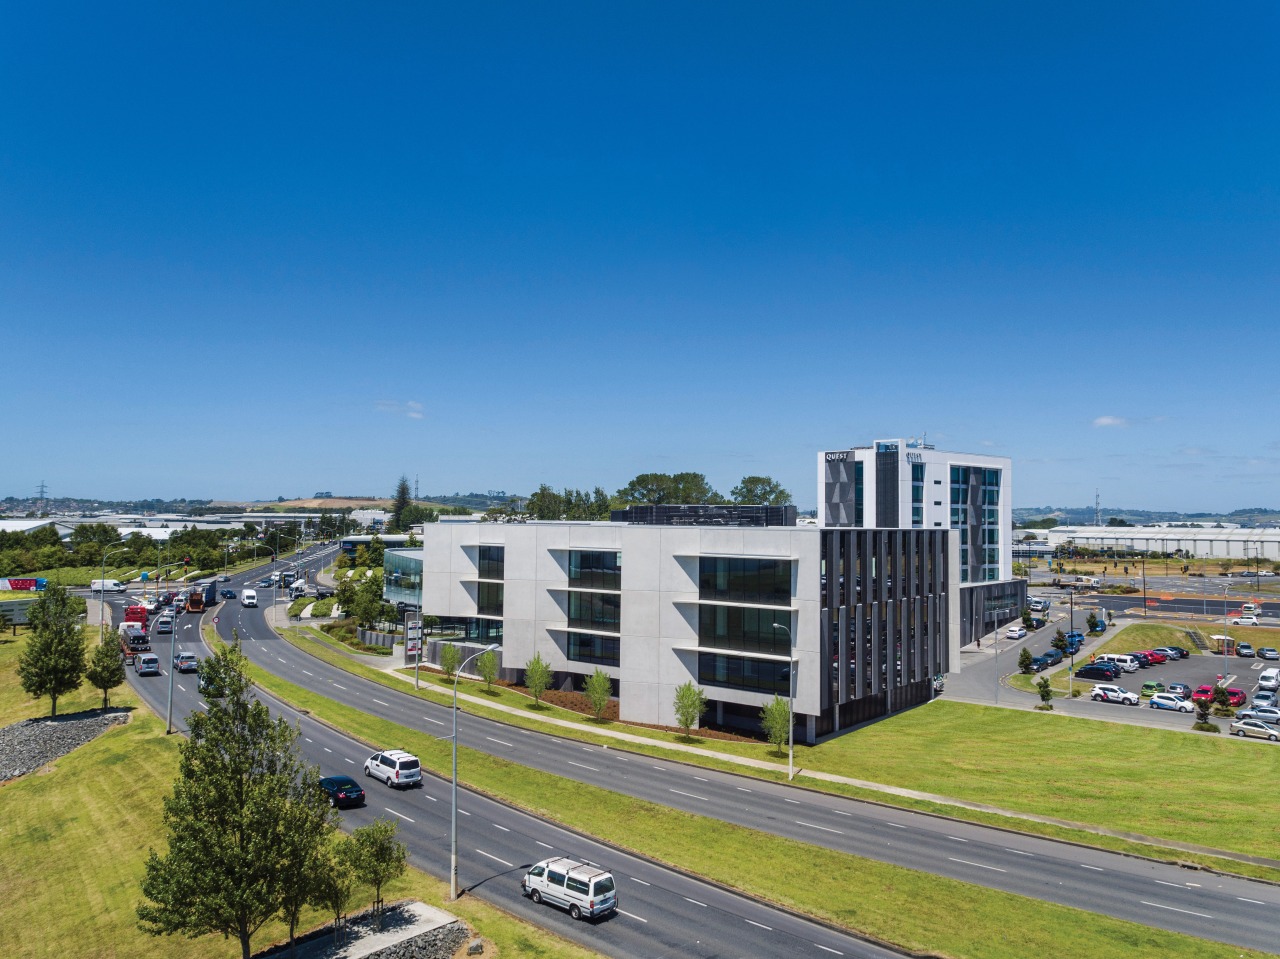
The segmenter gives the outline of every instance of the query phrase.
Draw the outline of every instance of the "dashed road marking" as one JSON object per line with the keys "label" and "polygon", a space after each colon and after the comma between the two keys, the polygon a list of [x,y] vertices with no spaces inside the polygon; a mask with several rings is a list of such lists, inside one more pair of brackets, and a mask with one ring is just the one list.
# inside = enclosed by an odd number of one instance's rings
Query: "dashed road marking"
{"label": "dashed road marking", "polygon": [[1005,873],[1008,870],[1000,868],[979,863],[963,860],[952,857],[948,857],[949,860],[955,862],[989,870]]}
{"label": "dashed road marking", "polygon": [[1170,906],[1141,900],[1141,904],[1171,911],[1176,911],[1178,912],[1212,920],[1214,917],[1210,915]]}
{"label": "dashed road marking", "polygon": [[707,797],[704,797],[674,789],[669,789],[670,792],[703,801],[708,801]]}
{"label": "dashed road marking", "polygon": [[514,868],[514,864],[479,849],[476,849],[475,852],[510,868]]}

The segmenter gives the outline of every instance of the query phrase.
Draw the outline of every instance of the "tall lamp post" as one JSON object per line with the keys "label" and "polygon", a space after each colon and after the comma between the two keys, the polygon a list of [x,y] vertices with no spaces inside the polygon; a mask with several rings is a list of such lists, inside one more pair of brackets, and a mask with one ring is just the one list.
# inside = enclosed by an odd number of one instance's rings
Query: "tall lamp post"
{"label": "tall lamp post", "polygon": [[1013,608],[992,609],[993,619],[993,630],[992,645],[995,652],[994,658],[995,668],[994,679],[995,705],[999,705],[1000,672],[998,663],[999,647],[999,616],[1004,615],[1009,615],[1015,612]]}
{"label": "tall lamp post", "polygon": [[789,720],[788,731],[788,782],[794,779],[794,703],[795,699],[797,663],[794,654],[794,641],[791,629],[784,624],[775,623],[772,628],[784,630],[788,636],[789,659],[789,685],[788,716]]}
{"label": "tall lamp post", "polygon": [[479,656],[499,648],[499,644],[491,644],[467,658],[456,670],[453,686],[452,766],[451,848],[450,861],[450,901],[455,901],[458,897],[457,811],[457,789],[458,785],[457,762],[458,739],[457,720],[458,709],[457,704],[457,688],[460,675],[466,665]]}
{"label": "tall lamp post", "polygon": [[115,553],[127,551],[124,549],[108,550],[112,546],[118,546],[127,542],[127,540],[123,540],[109,544],[103,555],[101,577],[99,581],[100,609],[100,636],[99,645],[104,644],[105,630],[105,577],[106,559]]}
{"label": "tall lamp post", "polygon": [[1224,584],[1223,619],[1224,626],[1222,648],[1223,646],[1223,665],[1222,682],[1225,687],[1227,679],[1228,669],[1228,659],[1227,652],[1229,636],[1228,631],[1228,596],[1230,584]]}

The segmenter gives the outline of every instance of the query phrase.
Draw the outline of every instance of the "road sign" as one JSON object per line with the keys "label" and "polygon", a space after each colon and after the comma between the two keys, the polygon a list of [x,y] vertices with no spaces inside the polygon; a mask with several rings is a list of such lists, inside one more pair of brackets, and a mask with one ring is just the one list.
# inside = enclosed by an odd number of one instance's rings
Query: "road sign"
{"label": "road sign", "polygon": [[406,639],[406,655],[412,655],[416,654],[420,651],[421,645],[421,639]]}
{"label": "road sign", "polygon": [[219,617],[215,616],[213,619],[213,623],[216,625],[219,621]]}

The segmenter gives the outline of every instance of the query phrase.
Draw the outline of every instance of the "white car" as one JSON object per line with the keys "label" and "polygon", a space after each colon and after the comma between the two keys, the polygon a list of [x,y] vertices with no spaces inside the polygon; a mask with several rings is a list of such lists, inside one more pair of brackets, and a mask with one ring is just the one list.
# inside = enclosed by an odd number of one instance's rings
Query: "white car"
{"label": "white car", "polygon": [[1015,624],[1008,627],[1006,631],[1006,638],[1015,640],[1024,638],[1028,635],[1025,627],[1019,624]]}
{"label": "white car", "polygon": [[1187,713],[1193,711],[1194,707],[1192,703],[1171,693],[1163,692],[1153,694],[1148,704],[1150,708],[1169,710]]}
{"label": "white car", "polygon": [[381,779],[390,787],[420,785],[422,778],[420,763],[417,757],[403,750],[389,750],[370,756],[364,765],[365,776]]}
{"label": "white car", "polygon": [[1115,702],[1127,705],[1138,706],[1140,702],[1140,696],[1121,687],[1109,684],[1099,684],[1092,687],[1090,697],[1093,701],[1104,702]]}
{"label": "white car", "polygon": [[1259,626],[1260,624],[1257,615],[1240,615],[1231,619],[1231,624],[1241,626]]}

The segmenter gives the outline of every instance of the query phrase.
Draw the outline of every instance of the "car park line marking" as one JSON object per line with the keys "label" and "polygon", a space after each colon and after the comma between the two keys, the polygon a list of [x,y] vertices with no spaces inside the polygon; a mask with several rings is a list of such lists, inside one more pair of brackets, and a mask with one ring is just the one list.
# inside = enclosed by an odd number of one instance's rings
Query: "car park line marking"
{"label": "car park line marking", "polygon": [[333,685],[337,688],[342,689],[346,692],[346,687],[342,686],[341,685],[336,683],[337,682],[330,681],[332,685]]}
{"label": "car park line marking", "polygon": [[475,852],[493,860],[510,868],[514,868],[514,864],[479,849],[476,849]]}
{"label": "car park line marking", "polygon": [[647,924],[648,920],[628,912],[624,910],[618,909],[617,911],[621,914],[628,917]]}
{"label": "car park line marking", "polygon": [[948,857],[949,860],[955,862],[989,870],[1007,873],[1006,869],[991,866],[959,859]]}
{"label": "car park line marking", "polygon": [[513,744],[491,737],[486,737],[486,740],[497,743],[501,745],[513,748]]}
{"label": "car park line marking", "polygon": [[1098,867],[1086,864],[1079,864],[1084,868],[1089,869],[1095,871],[1106,871],[1100,867]]}
{"label": "car park line marking", "polygon": [[446,725],[443,721],[436,720],[429,717],[423,716],[424,720],[428,722],[443,726]]}
{"label": "car park line marking", "polygon": [[201,708],[208,710],[208,706],[203,700],[198,700],[198,703]]}
{"label": "car park line marking", "polygon": [[795,821],[796,824],[799,825],[841,835],[845,834],[840,830],[800,821]]}
{"label": "car park line marking", "polygon": [[969,840],[958,837],[948,835],[946,838],[953,839],[951,840],[967,843]]}
{"label": "car park line marking", "polygon": [[816,947],[823,950],[840,956],[844,956],[844,953],[832,948],[817,943],[813,943]]}
{"label": "car park line marking", "polygon": [[755,926],[769,931],[773,931],[773,927],[768,926],[763,924],[749,919],[745,919],[746,922]]}
{"label": "car park line marking", "polygon": [[674,793],[703,801],[708,801],[706,797],[704,797],[674,789],[669,789],[669,791]]}
{"label": "car park line marking", "polygon": [[1265,905],[1263,901],[1254,900],[1242,897],[1236,897],[1238,901],[1243,901],[1248,903],[1261,905]]}
{"label": "car park line marking", "polygon": [[499,824],[495,823],[493,825],[502,831],[509,832],[512,830]]}
{"label": "car park line marking", "polygon": [[185,693],[186,692],[185,687],[181,685],[183,684],[177,683],[176,684],[178,689]]}
{"label": "car park line marking", "polygon": [[545,843],[541,841],[536,841],[537,844],[545,848],[550,849],[555,849],[552,845]]}
{"label": "car park line marking", "polygon": [[645,886],[650,886],[651,884],[645,881],[638,879],[634,877],[628,877],[633,881]]}
{"label": "car park line marking", "polygon": [[410,823],[415,823],[415,820],[411,819],[408,817],[391,809],[388,807],[384,807],[385,810],[402,819]]}
{"label": "car park line marking", "polygon": [[700,907],[707,908],[707,904],[698,901],[687,897],[682,897],[687,901]]}
{"label": "car park line marking", "polygon": [[1005,851],[1016,854],[1030,857],[1034,857],[1034,854],[1024,851],[1006,847]]}
{"label": "car park line marking", "polygon": [[583,764],[572,761],[566,761],[569,765],[590,770],[591,771],[599,771],[599,769]]}
{"label": "car park line marking", "polygon": [[1144,901],[1139,901],[1144,905],[1165,909],[1191,915],[1202,918],[1213,919],[1213,916],[1161,904]]}

